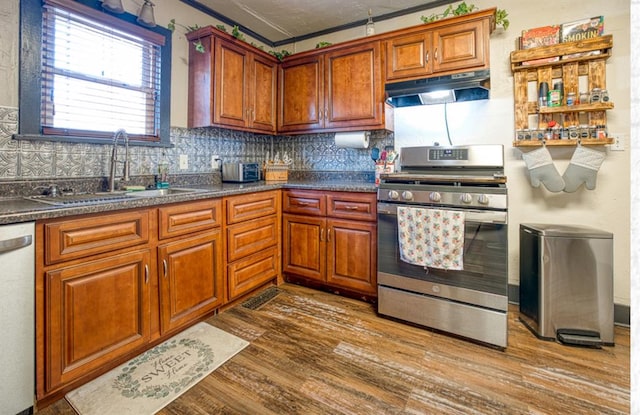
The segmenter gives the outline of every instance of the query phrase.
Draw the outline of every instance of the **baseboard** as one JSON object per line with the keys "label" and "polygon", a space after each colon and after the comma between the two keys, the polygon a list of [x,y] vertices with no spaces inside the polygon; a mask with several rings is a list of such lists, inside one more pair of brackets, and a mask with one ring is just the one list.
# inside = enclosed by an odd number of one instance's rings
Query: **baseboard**
{"label": "baseboard", "polygon": [[[630,325],[630,306],[618,304],[614,304],[614,324],[629,327]],[[519,286],[517,285],[509,284],[508,289],[508,299],[509,303],[515,304],[519,304]]]}

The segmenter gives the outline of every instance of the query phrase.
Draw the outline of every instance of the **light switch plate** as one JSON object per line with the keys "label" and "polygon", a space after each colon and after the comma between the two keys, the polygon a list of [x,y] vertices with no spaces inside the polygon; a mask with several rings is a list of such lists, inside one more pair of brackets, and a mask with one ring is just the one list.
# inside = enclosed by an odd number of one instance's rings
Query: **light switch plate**
{"label": "light switch plate", "polygon": [[610,145],[610,150],[613,151],[624,151],[625,149],[625,136],[622,134],[613,134],[612,136],[615,140],[613,144]]}
{"label": "light switch plate", "polygon": [[181,170],[185,170],[188,169],[188,155],[183,155],[185,154],[179,156],[179,167]]}

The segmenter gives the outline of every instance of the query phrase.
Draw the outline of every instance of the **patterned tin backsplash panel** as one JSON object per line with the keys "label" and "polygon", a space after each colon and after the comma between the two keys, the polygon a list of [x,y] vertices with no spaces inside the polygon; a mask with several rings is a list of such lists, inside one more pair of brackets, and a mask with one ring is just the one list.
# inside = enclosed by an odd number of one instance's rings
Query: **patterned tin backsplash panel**
{"label": "patterned tin backsplash panel", "polygon": [[[165,158],[169,163],[169,173],[175,175],[213,172],[212,156],[219,156],[223,162],[262,162],[279,154],[281,158],[285,154],[293,160],[291,171],[314,173],[325,172],[353,172],[372,173],[375,167],[370,157],[372,147],[382,148],[393,144],[393,133],[381,130],[371,132],[370,149],[339,148],[335,146],[333,133],[290,136],[268,136],[217,128],[171,128],[172,148],[130,146],[131,174],[143,176],[155,175],[160,159]],[[12,135],[18,132],[18,108],[0,107],[0,179],[67,178],[108,176],[111,151],[111,145],[85,144],[44,141],[13,140]],[[181,155],[187,155],[188,169],[180,169],[179,161]]]}

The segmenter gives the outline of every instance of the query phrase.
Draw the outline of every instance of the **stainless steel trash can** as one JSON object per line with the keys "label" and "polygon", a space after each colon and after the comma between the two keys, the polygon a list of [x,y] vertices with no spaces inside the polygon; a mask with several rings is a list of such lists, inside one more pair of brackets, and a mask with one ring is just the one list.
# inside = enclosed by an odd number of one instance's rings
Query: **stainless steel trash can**
{"label": "stainless steel trash can", "polygon": [[602,345],[614,345],[613,264],[613,237],[611,233],[589,227],[549,224],[520,224],[520,295],[519,316],[521,321],[539,338],[558,341],[567,344],[598,347]]}

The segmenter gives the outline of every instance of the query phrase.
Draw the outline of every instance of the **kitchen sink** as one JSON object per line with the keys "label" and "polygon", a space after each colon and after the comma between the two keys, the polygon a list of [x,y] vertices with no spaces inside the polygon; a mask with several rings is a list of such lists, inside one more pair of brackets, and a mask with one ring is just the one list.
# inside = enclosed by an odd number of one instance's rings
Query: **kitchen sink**
{"label": "kitchen sink", "polygon": [[31,196],[25,197],[25,199],[46,204],[60,206],[77,206],[94,204],[109,203],[132,200],[132,198],[153,197],[159,197],[200,192],[204,190],[199,189],[181,188],[169,188],[165,189],[154,189],[141,191],[127,192],[105,192],[74,194],[66,194],[54,197],[45,195],[39,196]]}
{"label": "kitchen sink", "polygon": [[141,191],[135,191],[126,193],[126,196],[131,197],[157,197],[175,195],[192,193],[204,191],[199,189],[181,188],[165,188],[163,189],[153,189]]}

